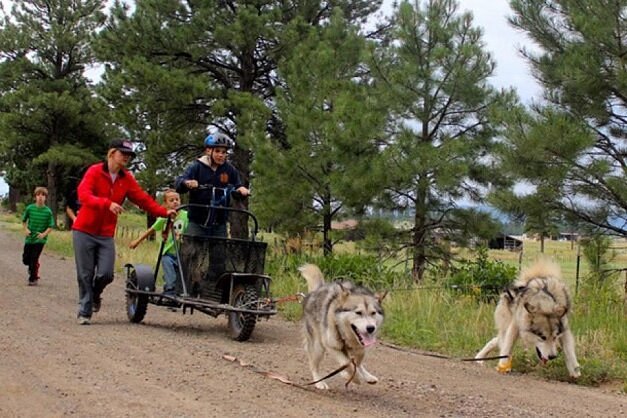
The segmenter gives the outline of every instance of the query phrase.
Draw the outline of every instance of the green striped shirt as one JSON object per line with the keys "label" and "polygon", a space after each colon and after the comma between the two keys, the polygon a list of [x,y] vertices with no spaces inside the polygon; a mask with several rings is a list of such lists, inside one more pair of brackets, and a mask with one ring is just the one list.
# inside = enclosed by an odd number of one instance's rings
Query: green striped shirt
{"label": "green striped shirt", "polygon": [[46,243],[47,237],[40,239],[36,238],[38,234],[45,231],[46,229],[54,227],[54,221],[52,212],[50,208],[46,206],[38,206],[35,204],[29,204],[26,208],[21,220],[27,223],[27,227],[30,231],[30,235],[26,237],[26,244],[41,243]]}

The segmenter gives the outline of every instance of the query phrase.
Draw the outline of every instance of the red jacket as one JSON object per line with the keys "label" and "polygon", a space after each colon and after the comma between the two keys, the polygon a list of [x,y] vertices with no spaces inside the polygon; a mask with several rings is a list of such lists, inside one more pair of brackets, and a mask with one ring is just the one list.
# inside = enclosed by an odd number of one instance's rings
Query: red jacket
{"label": "red jacket", "polygon": [[117,223],[117,216],[108,209],[113,201],[121,205],[127,197],[142,209],[156,217],[167,217],[167,210],[161,206],[145,192],[141,188],[131,173],[125,169],[121,169],[113,183],[106,163],[97,163],[89,167],[83,177],[78,187],[78,197],[81,207],[71,229],[94,235],[106,237],[114,237]]}

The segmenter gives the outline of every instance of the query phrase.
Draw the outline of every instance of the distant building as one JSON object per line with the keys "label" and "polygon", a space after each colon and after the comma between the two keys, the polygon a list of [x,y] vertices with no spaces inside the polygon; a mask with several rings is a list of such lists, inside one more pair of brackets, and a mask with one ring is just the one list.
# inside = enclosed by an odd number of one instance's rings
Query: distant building
{"label": "distant building", "polygon": [[579,237],[579,235],[578,233],[568,232],[563,232],[559,233],[559,238],[557,238],[561,241],[578,241]]}
{"label": "distant building", "polygon": [[331,225],[331,229],[334,230],[351,230],[356,229],[359,223],[357,220],[351,219],[347,219],[349,220],[339,221],[332,221]]}
{"label": "distant building", "polygon": [[513,251],[522,251],[523,247],[523,241],[515,236],[505,234],[501,234],[498,236],[493,238],[488,241],[488,248],[493,249],[503,249]]}

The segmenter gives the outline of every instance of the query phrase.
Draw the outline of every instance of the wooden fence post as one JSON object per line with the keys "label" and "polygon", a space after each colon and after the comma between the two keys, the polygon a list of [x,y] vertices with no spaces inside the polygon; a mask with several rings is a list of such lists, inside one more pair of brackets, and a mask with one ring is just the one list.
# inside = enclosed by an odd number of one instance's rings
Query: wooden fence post
{"label": "wooden fence post", "polygon": [[580,251],[581,247],[582,246],[578,245],[578,249],[576,261],[576,280],[575,295],[579,294],[578,293],[579,283],[580,263],[581,256]]}

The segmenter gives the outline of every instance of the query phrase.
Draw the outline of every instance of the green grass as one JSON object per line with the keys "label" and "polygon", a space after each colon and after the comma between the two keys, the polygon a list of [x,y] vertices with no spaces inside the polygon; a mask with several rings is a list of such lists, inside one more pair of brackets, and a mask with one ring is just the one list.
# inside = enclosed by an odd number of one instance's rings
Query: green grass
{"label": "green grass", "polygon": [[395,343],[428,351],[437,352],[457,357],[472,357],[475,351],[487,341],[481,336],[493,334],[491,320],[494,309],[486,305],[478,303],[471,297],[455,295],[443,290],[416,290],[390,294],[389,300],[383,300],[386,311],[386,320],[383,335]]}
{"label": "green grass", "polygon": [[[405,287],[393,289],[384,301],[386,320],[383,329],[383,336],[386,340],[405,346],[458,358],[472,358],[488,340],[495,336],[493,315],[495,304],[481,302],[470,296],[450,293],[440,287],[443,278],[434,277],[434,281],[415,289]],[[566,281],[571,288],[574,300],[574,310],[569,319],[575,336],[578,359],[582,367],[582,376],[575,382],[580,385],[593,386],[607,385],[627,393],[627,328],[624,321],[627,316],[627,306],[623,300],[624,275],[615,278],[614,284],[601,289],[590,285],[587,281],[589,270],[585,260],[581,258],[578,292],[575,296],[577,247],[572,248],[569,242],[546,241],[544,256],[549,256],[561,266]],[[514,372],[529,374],[550,380],[571,381],[563,362],[563,355],[544,366],[539,365],[534,350],[525,351],[520,343],[515,347],[513,366]],[[274,285],[273,290],[275,295],[293,294],[304,289],[304,281],[296,275],[297,257],[287,257],[282,255],[273,268]],[[517,267],[529,265],[541,255],[539,242],[526,241],[524,254],[505,251],[489,251],[490,259],[499,260]],[[627,250],[618,248],[613,267],[627,267]],[[298,307],[285,308],[289,319],[298,319],[301,313]],[[463,249],[464,258],[472,258],[474,253]],[[408,272],[401,268],[398,275],[407,276]],[[627,247],[626,243],[618,241],[616,247]],[[351,252],[349,246],[341,246],[342,251]],[[487,361],[488,365],[495,366],[497,361]]]}
{"label": "green grass", "polygon": [[[494,305],[476,301],[472,297],[455,295],[443,290],[416,290],[393,295],[384,304],[386,308],[386,321],[383,334],[386,339],[398,344],[460,358],[472,358],[476,353],[495,333],[493,322]],[[596,386],[604,384],[627,386],[627,330],[625,326],[625,317],[627,310],[619,300],[614,300],[602,292],[595,293],[591,291],[577,298],[574,303],[575,309],[571,316],[571,327],[575,336],[578,358],[582,368],[582,376],[576,383],[583,385]],[[525,352],[519,342],[514,351],[513,371],[532,374],[553,380],[570,381],[562,356],[540,368],[534,351]],[[487,361],[488,364],[496,365],[496,361]]]}

